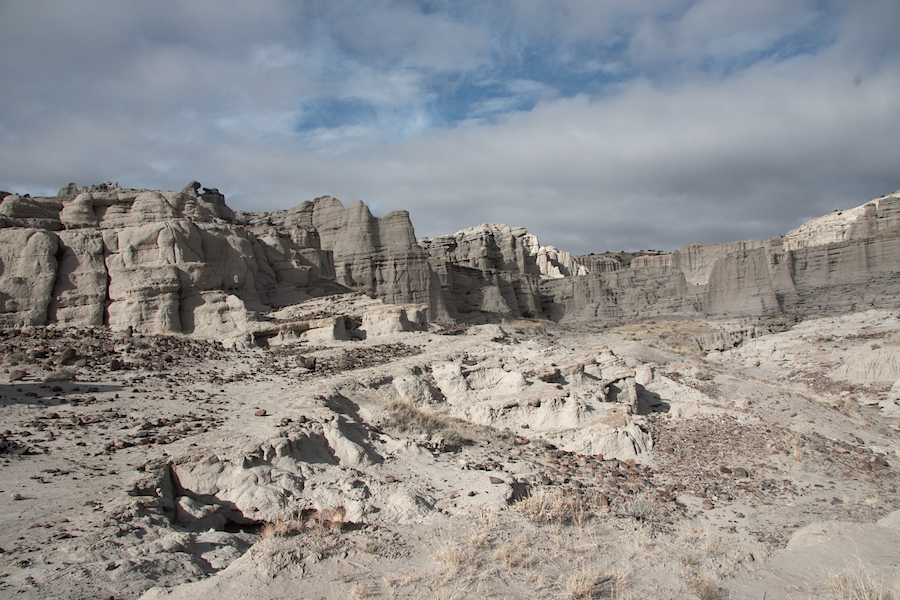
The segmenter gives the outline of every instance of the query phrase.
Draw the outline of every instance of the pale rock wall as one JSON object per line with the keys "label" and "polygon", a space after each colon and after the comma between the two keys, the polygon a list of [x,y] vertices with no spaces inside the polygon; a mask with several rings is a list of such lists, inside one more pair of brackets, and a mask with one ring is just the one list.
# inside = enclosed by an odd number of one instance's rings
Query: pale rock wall
{"label": "pale rock wall", "polygon": [[[597,274],[622,270],[625,266],[622,260],[617,256],[605,254],[599,255],[589,255],[576,257],[576,261],[580,264],[584,266],[588,274],[592,273]],[[641,266],[670,266],[669,262],[665,265],[659,264],[647,264]],[[670,255],[664,255],[667,259],[667,261],[671,260]]]}
{"label": "pale rock wall", "polygon": [[49,321],[82,326],[99,326],[148,332],[181,332],[215,336],[248,329],[257,311],[269,310],[270,295],[281,300],[286,288],[295,292],[293,299],[310,297],[305,291],[333,272],[330,255],[315,248],[296,248],[272,239],[259,240],[234,222],[234,214],[216,190],[206,188],[201,195],[195,182],[180,192],[126,189],[107,183],[87,189],[69,185],[54,198],[30,198],[7,196],[0,205],[0,241],[2,320],[5,324],[42,324]]}
{"label": "pale rock wall", "polygon": [[536,236],[529,234],[523,227],[513,227],[503,224],[483,224],[479,226],[461,230],[455,234],[423,239],[418,242],[432,258],[449,260],[453,264],[478,270],[484,273],[492,271],[510,271],[522,274],[535,274],[550,278],[561,278],[566,276],[587,274],[588,270],[569,253],[561,251],[551,246],[541,246]]}
{"label": "pale rock wall", "polygon": [[256,313],[351,289],[394,303],[424,306],[428,320],[484,322],[519,316],[540,316],[569,321],[645,319],[660,316],[728,316],[805,315],[897,306],[900,295],[900,193],[891,194],[854,209],[828,215],[771,240],[685,246],[669,254],[626,253],[579,257],[542,245],[522,228],[488,223],[450,235],[416,241],[408,213],[400,210],[376,219],[361,201],[347,207],[328,195],[289,210],[266,213],[233,213],[219,193],[193,182],[181,191],[132,190],[108,183],[83,189],[71,184],[49,199],[6,194],[0,203],[0,323],[8,325],[59,323],[153,332],[184,332],[196,335],[229,336],[258,329]]}
{"label": "pale rock wall", "polygon": [[544,279],[561,279],[575,274],[586,275],[589,271],[569,253],[560,251],[552,246],[541,246],[536,236],[529,234],[523,227],[513,227],[503,224],[483,224],[477,227],[462,230],[454,234],[419,240],[419,244],[430,257],[431,270],[436,274],[450,317],[471,321],[489,320],[490,316],[508,315],[513,316],[541,314],[540,282]]}
{"label": "pale rock wall", "polygon": [[[670,267],[674,266],[675,257],[671,254],[663,254],[659,255],[647,255],[635,257],[630,264],[630,268],[653,268]],[[616,269],[608,269],[611,270],[618,270]]]}
{"label": "pale rock wall", "polygon": [[694,244],[680,248],[668,255],[636,257],[628,269],[614,272],[595,272],[589,276],[542,282],[541,290],[544,314],[555,320],[640,319],[658,316],[761,316],[783,314],[802,316],[899,306],[900,292],[900,193],[894,193],[853,209],[816,219],[783,236],[761,241],[744,241],[712,245]]}
{"label": "pale rock wall", "polygon": [[866,238],[887,230],[900,226],[900,191],[871,201],[863,205],[846,210],[834,212],[811,220],[783,236],[783,250],[788,251],[814,246],[819,246]]}
{"label": "pale rock wall", "polygon": [[394,303],[428,304],[428,319],[436,321],[446,321],[450,318],[440,291],[440,281],[430,268],[427,255],[416,242],[413,226],[406,211],[395,211],[379,218],[374,217],[364,203],[357,201],[345,208],[339,200],[328,195],[286,211],[256,215],[246,218],[252,231],[259,231],[260,227],[267,226],[297,244],[313,245],[328,253],[330,270],[323,274],[343,286]]}
{"label": "pale rock wall", "polygon": [[58,265],[56,257],[59,245],[58,238],[51,232],[42,229],[26,228],[0,228],[0,324],[7,326],[18,326],[28,324],[41,324],[46,323],[50,298],[55,284]]}

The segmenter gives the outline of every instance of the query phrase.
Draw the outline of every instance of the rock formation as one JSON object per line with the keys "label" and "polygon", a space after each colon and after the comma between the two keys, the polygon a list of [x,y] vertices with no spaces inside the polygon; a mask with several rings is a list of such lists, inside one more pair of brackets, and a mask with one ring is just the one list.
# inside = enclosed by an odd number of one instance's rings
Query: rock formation
{"label": "rock formation", "polygon": [[0,282],[0,323],[7,325],[56,323],[151,332],[180,332],[219,337],[260,329],[258,313],[325,294],[355,289],[397,303],[425,303],[431,320],[447,320],[435,275],[429,270],[425,253],[416,243],[407,213],[397,212],[376,220],[360,201],[345,209],[335,198],[321,198],[285,212],[237,215],[225,205],[223,195],[194,181],[180,192],[133,190],[106,183],[88,189],[69,184],[56,197],[38,198],[7,195],[0,204],[0,256],[4,270]]}
{"label": "rock formation", "polygon": [[233,212],[218,191],[193,182],[179,192],[129,189],[107,182],[88,188],[69,184],[53,197],[42,198],[7,194],[0,203],[0,324],[9,325],[56,323],[148,332],[182,332],[199,336],[270,335],[272,328],[260,314],[318,296],[354,290],[389,303],[422,306],[429,321],[489,322],[524,316],[574,322],[705,316],[798,317],[897,305],[900,246],[900,192],[880,198],[859,207],[818,218],[785,235],[768,240],[685,246],[669,254],[653,251],[575,257],[550,246],[543,246],[522,228],[488,223],[452,234],[417,241],[409,215],[401,210],[376,219],[359,200],[346,207],[328,195],[290,209],[264,213]]}
{"label": "rock formation", "polygon": [[695,244],[680,248],[670,254],[647,255],[633,259],[628,269],[594,272],[586,276],[541,282],[541,291],[544,313],[554,320],[629,320],[662,316],[806,316],[896,306],[900,282],[897,259],[900,251],[900,191],[855,208],[816,219],[782,236],[759,242],[748,241],[709,245]]}

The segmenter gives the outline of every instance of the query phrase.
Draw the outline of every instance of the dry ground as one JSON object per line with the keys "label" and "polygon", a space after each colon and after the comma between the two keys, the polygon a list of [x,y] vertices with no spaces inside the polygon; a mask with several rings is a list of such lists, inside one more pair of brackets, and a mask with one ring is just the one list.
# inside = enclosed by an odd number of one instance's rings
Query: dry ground
{"label": "dry ground", "polygon": [[[215,343],[168,337],[114,335],[101,330],[75,332],[38,328],[5,332],[0,336],[11,381],[0,386],[0,597],[37,598],[354,598],[898,598],[900,556],[897,415],[889,400],[900,321],[893,313],[874,311],[841,319],[803,323],[784,333],[759,336],[734,350],[701,355],[690,343],[691,335],[716,333],[716,323],[644,327],[653,338],[644,344],[638,327],[596,333],[531,321],[464,331],[404,333],[366,340],[227,350]],[[599,355],[614,356],[640,380],[638,415],[629,416],[653,443],[634,460],[564,450],[574,433],[528,420],[528,406],[507,403],[502,373],[522,371],[531,390],[540,370]],[[497,363],[477,402],[497,404],[475,413],[436,388],[440,369],[457,362],[470,372]],[[559,391],[561,412],[598,382],[587,377],[550,380]],[[299,354],[317,357],[316,370],[299,369],[293,359]],[[221,469],[216,489],[200,489],[210,469]],[[230,511],[257,502],[258,513]],[[163,489],[173,471],[175,489]]]}

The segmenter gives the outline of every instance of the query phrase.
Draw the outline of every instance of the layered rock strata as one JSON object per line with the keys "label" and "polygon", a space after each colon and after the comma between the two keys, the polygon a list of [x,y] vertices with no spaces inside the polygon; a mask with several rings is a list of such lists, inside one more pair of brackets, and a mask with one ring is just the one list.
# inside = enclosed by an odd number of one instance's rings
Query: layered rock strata
{"label": "layered rock strata", "polygon": [[128,189],[109,182],[89,188],[69,184],[54,197],[34,198],[7,193],[0,204],[0,324],[11,326],[51,323],[153,332],[175,332],[221,337],[246,332],[272,335],[263,313],[319,296],[354,291],[392,303],[421,307],[427,320],[484,322],[532,316],[572,322],[636,320],[659,317],[729,316],[733,317],[800,316],[897,306],[900,295],[900,192],[855,208],[814,219],[796,230],[769,240],[686,246],[668,254],[652,251],[575,257],[550,246],[543,246],[522,228],[489,223],[432,239],[417,240],[408,213],[399,210],[377,219],[361,201],[346,207],[328,195],[290,209],[265,213],[234,213],[217,190],[193,182],[179,192]]}
{"label": "layered rock strata", "polygon": [[767,316],[776,315],[807,316],[897,306],[900,293],[900,193],[894,193],[847,211],[840,211],[812,221],[782,236],[762,241],[747,241],[713,245],[693,244],[667,254],[650,255],[633,258],[629,268],[541,283],[542,309],[553,320],[630,320],[663,316]]}

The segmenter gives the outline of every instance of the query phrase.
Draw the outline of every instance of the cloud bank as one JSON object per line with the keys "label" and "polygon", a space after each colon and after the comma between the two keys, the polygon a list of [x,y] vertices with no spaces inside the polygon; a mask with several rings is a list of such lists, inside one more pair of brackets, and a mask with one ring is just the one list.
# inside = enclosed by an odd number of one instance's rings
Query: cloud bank
{"label": "cloud bank", "polygon": [[347,203],[361,198],[377,214],[408,209],[419,236],[434,236],[490,221],[525,226],[545,243],[578,253],[654,248],[668,250],[688,243],[770,238],[830,210],[846,208],[900,188],[900,47],[896,34],[900,7],[894,0],[821,1],[653,0],[647,2],[567,0],[393,1],[259,1],[243,4],[205,0],[134,3],[70,0],[0,3],[0,78],[5,84],[0,110],[0,190],[48,195],[72,180],[83,186],[111,179],[129,187],[179,189],[193,178],[222,191],[233,208],[258,211],[286,208],[328,193]]}

